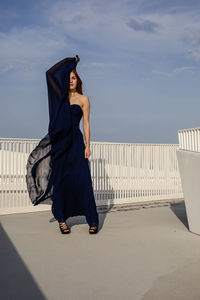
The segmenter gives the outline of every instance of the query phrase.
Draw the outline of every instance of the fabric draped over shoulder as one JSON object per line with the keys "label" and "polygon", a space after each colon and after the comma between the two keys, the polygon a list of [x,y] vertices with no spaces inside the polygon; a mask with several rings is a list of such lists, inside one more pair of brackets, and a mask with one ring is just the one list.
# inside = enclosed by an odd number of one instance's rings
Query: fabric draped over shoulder
{"label": "fabric draped over shoulder", "polygon": [[29,196],[33,205],[37,205],[40,203],[52,203],[53,188],[57,175],[54,168],[54,164],[58,158],[64,154],[68,149],[72,141],[72,128],[70,108],[70,103],[68,97],[68,93],[71,71],[76,68],[79,58],[76,54],[77,59],[74,57],[65,58],[50,68],[46,73],[46,77],[48,93],[49,117],[48,134],[44,137],[30,154],[27,161],[26,170],[26,180]]}

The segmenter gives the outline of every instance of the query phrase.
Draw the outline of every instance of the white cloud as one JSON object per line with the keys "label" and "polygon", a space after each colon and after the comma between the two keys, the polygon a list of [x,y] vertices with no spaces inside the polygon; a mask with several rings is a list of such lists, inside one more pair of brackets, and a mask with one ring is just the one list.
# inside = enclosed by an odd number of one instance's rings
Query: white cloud
{"label": "white cloud", "polygon": [[5,65],[1,65],[0,68],[0,73],[5,73],[15,68],[16,67],[12,64],[7,64]]}
{"label": "white cloud", "polygon": [[171,73],[165,72],[154,70],[153,69],[152,74],[164,76],[171,77],[173,77],[173,74]]}
{"label": "white cloud", "polygon": [[[99,48],[101,52],[103,44],[106,52],[109,48],[113,48],[120,52],[132,49],[132,52],[153,53],[180,54],[184,59],[189,47],[194,44],[194,41],[185,37],[191,35],[191,33],[198,35],[200,24],[198,16],[194,17],[195,9],[192,13],[185,10],[179,12],[179,14],[172,14],[170,13],[174,6],[170,7],[165,14],[157,12],[145,13],[137,13],[138,2],[135,2],[135,11],[133,1],[131,10],[126,2],[118,1],[116,2],[110,1],[106,11],[104,0],[99,5],[97,1],[85,1],[83,6],[81,1],[67,3],[64,1],[60,1],[51,5],[45,12],[46,21],[56,30],[62,32],[63,34],[67,33],[76,44],[80,43],[83,47],[87,44],[89,52],[90,45]],[[149,32],[154,33],[152,36]]]}
{"label": "white cloud", "polygon": [[194,71],[194,67],[180,67],[178,68],[173,69],[171,72],[166,72],[155,70],[152,71],[152,74],[164,76],[170,77],[174,77],[176,72],[176,74],[181,73],[187,71],[193,72]]}
{"label": "white cloud", "polygon": [[189,71],[193,71],[195,69],[192,67],[178,67],[180,68],[176,68],[172,71],[176,73],[177,72]]}
{"label": "white cloud", "polygon": [[47,28],[30,28],[24,27],[22,28],[14,28],[10,31],[6,33],[0,33],[0,42],[1,48],[0,63],[0,67],[1,73],[5,73],[9,71],[32,70],[39,67],[44,64],[48,65],[52,63],[50,58],[58,52],[58,56],[63,49],[68,48],[70,53],[71,49],[67,42],[67,39],[63,40],[62,35],[59,34],[59,32],[53,32]]}
{"label": "white cloud", "polygon": [[88,64],[88,66],[96,67],[98,68],[101,67],[99,68],[109,67],[113,67],[117,66],[117,64],[109,63],[95,62],[90,62],[92,63]]}
{"label": "white cloud", "polygon": [[[106,54],[111,58],[110,66],[116,65],[116,57],[124,58],[127,62],[138,57],[145,60],[145,55],[154,55],[160,59],[172,55],[178,55],[180,59],[188,58],[192,60],[200,60],[200,50],[196,47],[200,41],[200,37],[199,33],[200,23],[198,16],[192,18],[190,12],[182,11],[184,12],[177,14],[144,13],[138,14],[136,9],[129,10],[125,2],[120,1],[100,2],[87,0],[83,4],[81,0],[73,2],[60,1],[49,3],[47,7],[43,6],[43,24],[31,27],[14,28],[10,31],[6,33],[0,33],[1,54],[0,58],[1,72],[11,71],[15,66],[20,67],[19,61],[24,62],[20,64],[22,68],[30,68],[43,63],[50,63],[49,58],[54,57],[58,57],[65,53],[70,55],[76,52],[82,52],[88,57],[88,61],[87,65],[96,68],[101,68],[105,66],[104,62],[95,61],[95,56],[99,59],[104,61]],[[166,76],[172,76],[167,73],[154,70],[154,74],[162,73]],[[134,25],[134,31],[130,26],[132,20],[138,21]],[[149,32],[155,33],[150,35]],[[135,7],[139,4],[135,3]]]}

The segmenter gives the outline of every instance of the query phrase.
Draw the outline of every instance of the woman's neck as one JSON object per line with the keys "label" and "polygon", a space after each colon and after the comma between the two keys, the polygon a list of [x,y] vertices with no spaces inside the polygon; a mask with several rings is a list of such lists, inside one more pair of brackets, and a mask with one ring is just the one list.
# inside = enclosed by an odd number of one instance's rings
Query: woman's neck
{"label": "woman's neck", "polygon": [[77,94],[76,90],[72,90],[70,91],[69,92],[69,96],[72,97],[76,95]]}

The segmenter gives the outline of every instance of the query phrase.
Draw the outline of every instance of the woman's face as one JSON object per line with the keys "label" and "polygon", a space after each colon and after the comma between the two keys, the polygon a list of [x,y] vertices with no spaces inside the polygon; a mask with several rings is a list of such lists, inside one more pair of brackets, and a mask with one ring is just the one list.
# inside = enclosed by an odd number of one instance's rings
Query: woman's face
{"label": "woman's face", "polygon": [[70,75],[70,89],[76,89],[77,83],[77,78],[75,74],[73,73],[75,72],[71,72]]}

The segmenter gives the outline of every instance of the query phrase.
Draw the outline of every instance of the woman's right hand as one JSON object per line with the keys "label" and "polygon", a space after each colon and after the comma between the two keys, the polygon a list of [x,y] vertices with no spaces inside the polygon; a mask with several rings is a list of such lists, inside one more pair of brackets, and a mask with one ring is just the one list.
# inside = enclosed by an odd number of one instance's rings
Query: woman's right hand
{"label": "woman's right hand", "polygon": [[78,55],[75,56],[76,61],[76,63],[78,59]]}

